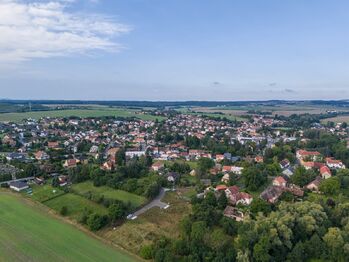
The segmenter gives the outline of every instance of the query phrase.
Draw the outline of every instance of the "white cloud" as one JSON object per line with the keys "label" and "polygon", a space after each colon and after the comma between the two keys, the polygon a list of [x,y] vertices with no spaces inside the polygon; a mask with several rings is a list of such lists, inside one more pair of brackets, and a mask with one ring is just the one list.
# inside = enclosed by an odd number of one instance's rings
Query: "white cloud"
{"label": "white cloud", "polygon": [[75,1],[71,0],[56,0],[44,2],[36,0],[36,2],[25,3],[24,1],[8,0],[0,0],[0,62],[19,62],[37,58],[45,58],[63,56],[74,54],[83,54],[93,50],[116,51],[122,50],[122,46],[114,41],[115,36],[131,31],[129,26],[123,24],[117,23],[110,18],[96,14],[88,15],[69,11],[69,7]]}

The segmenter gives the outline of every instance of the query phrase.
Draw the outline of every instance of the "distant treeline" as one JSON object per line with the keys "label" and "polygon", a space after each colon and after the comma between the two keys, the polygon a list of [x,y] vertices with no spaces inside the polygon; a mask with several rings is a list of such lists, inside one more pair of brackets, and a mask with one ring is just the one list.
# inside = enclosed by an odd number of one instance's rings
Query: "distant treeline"
{"label": "distant treeline", "polygon": [[300,103],[304,103],[316,105],[325,105],[345,107],[349,107],[349,100],[341,100],[335,101],[331,100],[327,101],[322,100],[304,101],[292,101],[280,100],[258,101],[110,101],[78,100],[0,100],[0,103],[5,103],[11,105],[22,104],[22,105],[31,103],[32,105],[53,104],[70,105],[75,104],[82,104],[87,105],[92,104],[96,105],[115,106],[138,107],[155,107],[159,108],[164,107],[187,107],[196,106],[207,107],[230,106],[245,106],[262,105],[266,106],[287,105],[294,105]]}

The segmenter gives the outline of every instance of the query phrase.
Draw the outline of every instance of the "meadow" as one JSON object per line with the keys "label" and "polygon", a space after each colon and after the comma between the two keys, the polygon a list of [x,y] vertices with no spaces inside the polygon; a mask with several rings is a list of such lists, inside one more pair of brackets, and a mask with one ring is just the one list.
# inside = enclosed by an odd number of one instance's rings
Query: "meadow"
{"label": "meadow", "polygon": [[113,189],[109,187],[105,186],[95,187],[91,181],[87,181],[87,182],[80,183],[78,184],[74,184],[72,187],[73,192],[80,195],[85,195],[89,193],[90,193],[95,196],[104,196],[104,198],[109,199],[118,200],[123,202],[126,203],[130,202],[132,206],[134,208],[138,207],[142,205],[146,202],[146,198],[145,197],[134,194],[121,190]]}
{"label": "meadow", "polygon": [[97,233],[103,238],[114,243],[135,254],[139,254],[140,249],[142,246],[151,244],[156,239],[162,236],[170,238],[175,238],[179,237],[180,231],[179,223],[183,217],[190,213],[191,205],[181,197],[179,193],[175,192],[168,192],[162,201],[171,205],[168,209],[162,209],[155,207],[149,210],[134,220],[129,220],[115,229],[109,228],[103,229]]}
{"label": "meadow", "polygon": [[43,117],[79,117],[83,118],[92,117],[103,117],[107,116],[122,117],[135,117],[144,120],[156,120],[154,119],[163,120],[165,117],[142,114],[138,111],[133,109],[121,108],[93,107],[95,108],[77,109],[54,110],[44,111],[37,111],[18,113],[0,113],[0,122],[19,122],[25,119],[32,118],[37,120]]}
{"label": "meadow", "polygon": [[67,207],[67,216],[77,221],[85,209],[92,213],[96,213],[100,215],[107,215],[108,211],[105,207],[85,198],[81,196],[74,194],[68,193],[63,195],[44,202],[45,205],[59,213],[63,206]]}
{"label": "meadow", "polygon": [[3,261],[100,261],[122,261],[126,262],[139,261],[138,259],[99,240],[93,236],[79,230],[72,225],[66,223],[52,215],[43,207],[13,194],[0,192],[0,260]]}

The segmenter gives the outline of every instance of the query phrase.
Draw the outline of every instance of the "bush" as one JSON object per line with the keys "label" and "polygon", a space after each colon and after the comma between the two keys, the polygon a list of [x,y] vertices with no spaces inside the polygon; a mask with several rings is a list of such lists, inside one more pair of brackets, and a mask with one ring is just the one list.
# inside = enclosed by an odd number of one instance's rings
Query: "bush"
{"label": "bush", "polygon": [[107,224],[108,221],[107,216],[102,216],[98,214],[94,213],[92,214],[90,214],[87,219],[87,224],[91,231],[96,231],[100,229]]}
{"label": "bush", "polygon": [[68,210],[67,206],[62,206],[60,210],[60,214],[63,216],[66,216],[68,214]]}
{"label": "bush", "polygon": [[153,258],[154,249],[153,246],[149,245],[145,245],[147,246],[143,246],[140,251],[140,256],[144,259],[149,260]]}

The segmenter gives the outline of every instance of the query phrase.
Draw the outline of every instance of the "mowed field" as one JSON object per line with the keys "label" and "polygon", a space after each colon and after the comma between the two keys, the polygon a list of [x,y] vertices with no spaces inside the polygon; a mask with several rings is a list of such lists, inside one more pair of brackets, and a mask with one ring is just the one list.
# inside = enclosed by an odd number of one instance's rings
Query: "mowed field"
{"label": "mowed field", "polygon": [[71,109],[63,110],[41,111],[30,112],[18,113],[0,113],[0,122],[19,122],[25,119],[30,118],[35,119],[39,119],[43,117],[72,117],[72,116],[84,118],[91,117],[101,117],[105,116],[124,117],[136,117],[140,119],[147,120],[154,120],[156,119],[161,120],[165,119],[160,116],[155,116],[151,115],[141,114],[136,110],[129,109],[125,108],[92,108],[90,109]]}
{"label": "mowed field", "polygon": [[138,259],[119,250],[77,229],[73,226],[58,219],[52,215],[43,207],[37,205],[16,195],[0,192],[0,261],[101,261],[121,261],[125,262],[138,261]]}
{"label": "mowed field", "polygon": [[107,208],[83,197],[75,194],[68,193],[52,199],[44,202],[44,204],[59,213],[64,205],[67,209],[67,216],[77,221],[85,209],[90,212],[96,213],[100,215],[107,215],[108,213]]}
{"label": "mowed field", "polygon": [[77,184],[74,184],[72,187],[73,191],[80,195],[85,195],[89,193],[90,193],[96,196],[104,196],[104,198],[109,199],[117,200],[121,201],[125,203],[130,202],[133,207],[138,207],[142,205],[146,202],[146,198],[145,197],[130,193],[122,190],[117,190],[106,186],[96,187],[92,185],[94,184],[90,181],[89,181]]}

